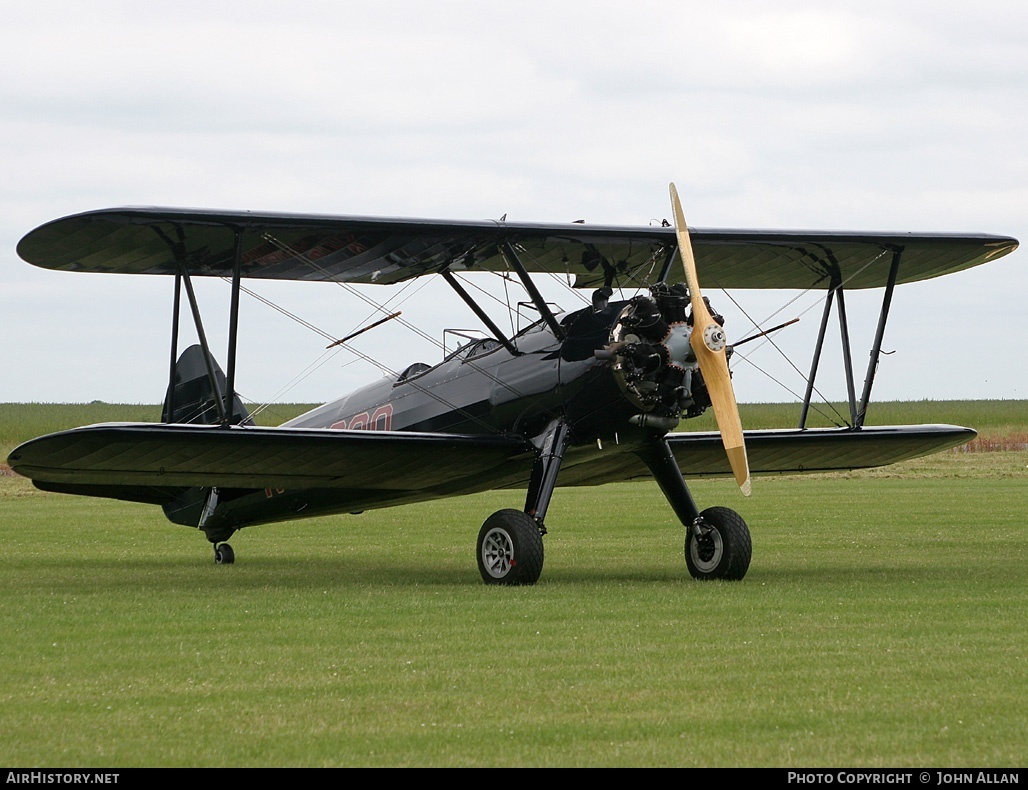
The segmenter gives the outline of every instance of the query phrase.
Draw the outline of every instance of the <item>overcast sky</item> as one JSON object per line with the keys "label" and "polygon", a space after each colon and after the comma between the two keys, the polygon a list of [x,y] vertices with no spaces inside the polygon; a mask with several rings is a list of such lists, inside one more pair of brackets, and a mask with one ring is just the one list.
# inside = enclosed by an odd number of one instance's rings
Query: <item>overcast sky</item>
{"label": "overcast sky", "polygon": [[[0,401],[160,401],[166,385],[172,283],[164,278],[44,272],[19,261],[14,246],[27,231],[61,215],[119,205],[158,205],[372,215],[643,224],[669,216],[667,183],[677,182],[691,226],[989,232],[1028,238],[1028,5],[1021,0],[954,2],[587,2],[275,1],[33,2],[5,2],[0,38],[0,329]],[[875,395],[878,399],[1028,398],[1028,267],[1022,250],[978,269],[897,290]],[[344,351],[323,360],[324,341],[257,302],[243,304],[238,390],[251,400],[327,401],[382,373]],[[336,285],[256,285],[257,290],[338,337],[364,322],[371,311]],[[736,368],[736,393],[741,401],[791,400],[803,379],[765,345],[752,358],[789,389],[742,362]],[[474,328],[478,322],[462,303],[431,284],[403,305],[404,315],[438,338],[445,327]],[[358,347],[391,369],[438,360],[442,352],[416,337],[385,328],[367,333]],[[781,335],[780,345],[805,373],[820,317],[819,294],[807,294],[781,317],[804,319]],[[869,292],[849,301],[859,390],[882,292]],[[211,281],[201,289],[216,352],[223,362],[227,285]],[[755,320],[763,318],[796,293],[732,293]],[[751,329],[743,314],[723,294],[709,293],[735,338]],[[826,396],[842,397],[843,380],[834,361],[818,379]],[[559,289],[549,294],[567,308],[580,306],[573,295]],[[286,391],[282,389],[319,359],[322,367]],[[840,355],[837,329],[827,345],[833,359]],[[389,289],[370,289],[374,299],[388,299]]]}

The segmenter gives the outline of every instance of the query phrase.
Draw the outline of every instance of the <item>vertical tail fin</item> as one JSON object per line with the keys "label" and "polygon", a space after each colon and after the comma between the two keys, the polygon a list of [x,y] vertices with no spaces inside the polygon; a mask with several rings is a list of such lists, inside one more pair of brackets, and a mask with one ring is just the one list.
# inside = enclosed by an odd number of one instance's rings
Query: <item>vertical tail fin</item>
{"label": "vertical tail fin", "polygon": [[[167,394],[162,411],[162,422],[180,424],[216,424],[220,422],[218,399],[223,398],[227,385],[223,371],[213,357],[210,361],[218,388],[216,393],[212,387],[203,350],[200,345],[192,345],[183,352],[176,363],[174,381]],[[237,395],[233,392],[230,424],[253,424],[249,413]]]}
{"label": "vertical tail fin", "polygon": [[[162,411],[162,423],[215,425],[221,422],[218,400],[223,399],[227,388],[226,376],[214,358],[209,360],[217,387],[217,392],[212,386],[203,349],[200,345],[192,345],[183,352],[176,363],[174,381],[169,388]],[[167,518],[175,523],[204,529],[212,543],[224,540],[233,533],[232,527],[206,528],[219,502],[219,490],[205,487],[184,489],[174,501],[164,504],[163,509]],[[230,424],[253,424],[252,418],[238,396],[233,392]]]}

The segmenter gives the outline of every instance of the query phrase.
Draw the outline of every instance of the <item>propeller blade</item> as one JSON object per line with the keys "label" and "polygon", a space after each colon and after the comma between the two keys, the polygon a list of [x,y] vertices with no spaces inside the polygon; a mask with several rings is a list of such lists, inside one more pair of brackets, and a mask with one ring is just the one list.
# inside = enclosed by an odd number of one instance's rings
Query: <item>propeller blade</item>
{"label": "propeller blade", "polygon": [[741,421],[728,367],[725,348],[727,344],[723,329],[714,320],[702,296],[690,236],[676,187],[671,183],[670,193],[680,253],[691,298],[693,323],[691,344],[710,397],[717,423],[735,479],[744,495],[749,496],[751,492],[750,476]]}

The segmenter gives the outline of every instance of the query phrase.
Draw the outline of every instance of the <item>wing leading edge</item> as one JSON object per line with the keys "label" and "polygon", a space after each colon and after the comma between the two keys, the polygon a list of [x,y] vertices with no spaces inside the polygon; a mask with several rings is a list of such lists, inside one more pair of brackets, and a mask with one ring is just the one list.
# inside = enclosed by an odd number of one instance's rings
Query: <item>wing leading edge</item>
{"label": "wing leading edge", "polygon": [[[49,222],[26,235],[18,245],[18,255],[31,264],[56,270],[140,274],[175,274],[183,270],[198,276],[231,276],[239,234],[242,275],[250,278],[390,284],[448,268],[453,271],[507,271],[511,267],[501,248],[510,244],[527,270],[573,276],[577,287],[596,287],[609,279],[616,283],[653,282],[676,246],[674,228],[401,219],[159,208],[115,208],[88,212]],[[901,251],[900,283],[927,279],[979,265],[1017,249],[1016,238],[983,234],[932,234],[690,229],[698,265],[712,285],[725,288],[826,288],[839,279],[850,289],[886,286],[894,252]],[[670,282],[682,277],[680,267],[672,267]]]}

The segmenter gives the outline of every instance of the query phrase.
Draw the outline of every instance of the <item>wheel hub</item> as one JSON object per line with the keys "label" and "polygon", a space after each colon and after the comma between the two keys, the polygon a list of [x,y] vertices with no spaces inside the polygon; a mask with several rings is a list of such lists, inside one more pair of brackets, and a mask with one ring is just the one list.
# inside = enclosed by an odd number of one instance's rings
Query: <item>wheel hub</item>
{"label": "wheel hub", "polygon": [[703,572],[709,572],[716,568],[721,559],[723,548],[722,536],[716,529],[709,529],[704,534],[694,537],[690,544],[690,550],[694,565]]}
{"label": "wheel hub", "polygon": [[515,564],[513,543],[507,532],[498,528],[493,528],[487,533],[482,542],[481,552],[486,572],[494,578],[503,578]]}

